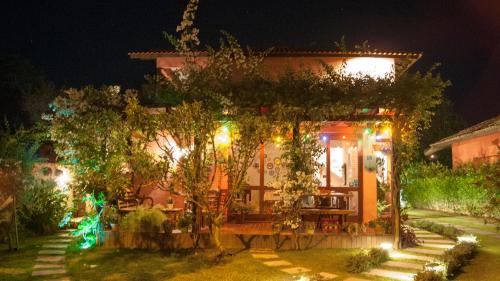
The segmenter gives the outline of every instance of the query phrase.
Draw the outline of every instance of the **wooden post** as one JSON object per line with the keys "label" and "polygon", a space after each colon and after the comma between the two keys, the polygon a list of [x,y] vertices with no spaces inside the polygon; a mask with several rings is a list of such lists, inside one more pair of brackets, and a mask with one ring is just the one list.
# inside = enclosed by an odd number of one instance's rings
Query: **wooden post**
{"label": "wooden post", "polygon": [[264,186],[264,164],[265,166],[264,159],[265,153],[264,149],[264,145],[262,142],[260,145],[260,151],[259,155],[260,159],[259,167],[260,171],[260,176],[259,201],[259,209],[260,209],[259,213],[262,214],[264,213],[264,195],[265,191]]}
{"label": "wooden post", "polygon": [[362,223],[363,219],[363,187],[364,189],[363,180],[364,167],[363,154],[363,137],[361,134],[361,141],[359,146],[358,144],[358,223]]}
{"label": "wooden post", "polygon": [[325,142],[326,148],[326,186],[328,189],[331,188],[330,170],[331,166],[330,160],[331,154],[330,147],[330,143],[329,138],[327,142]]}

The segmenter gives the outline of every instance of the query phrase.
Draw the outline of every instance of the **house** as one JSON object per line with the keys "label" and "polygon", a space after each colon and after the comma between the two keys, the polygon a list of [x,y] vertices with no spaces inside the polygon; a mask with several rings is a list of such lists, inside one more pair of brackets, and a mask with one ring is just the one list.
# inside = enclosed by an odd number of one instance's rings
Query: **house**
{"label": "house", "polygon": [[480,163],[494,163],[500,159],[500,115],[470,127],[430,145],[430,148],[425,151],[425,155],[431,158],[435,158],[435,153],[444,149],[451,147],[452,153],[452,164],[454,169],[464,164],[471,163],[475,164]]}
{"label": "house", "polygon": [[[391,166],[391,127],[376,126],[380,122],[372,121],[363,123],[346,120],[331,122],[325,121],[320,133],[320,140],[326,149],[320,160],[322,168],[317,172],[321,182],[319,187],[322,193],[333,194],[335,199],[345,204],[339,204],[338,208],[349,210],[348,221],[365,223],[377,218],[377,183],[386,184],[390,183]],[[418,53],[354,52],[320,51],[298,51],[276,50],[263,59],[263,66],[269,73],[276,73],[305,66],[321,76],[322,62],[351,75],[363,74],[376,78],[389,76],[395,79],[412,65],[422,56]],[[271,208],[275,199],[274,191],[269,185],[278,175],[284,173],[280,158],[281,152],[279,138],[261,145],[247,175],[247,192],[245,200],[253,207],[249,217],[260,220],[271,219]],[[153,51],[149,52],[129,52],[130,59],[153,60],[159,72],[168,79],[171,74],[183,65],[185,59],[177,53],[170,51]],[[144,191],[158,203],[165,204],[166,196],[164,191],[158,190]],[[377,108],[373,109],[360,109],[360,113],[374,117],[388,114],[386,110]],[[201,65],[207,58],[207,53],[201,52],[197,60]],[[224,178],[221,174],[219,189],[227,188],[227,184],[223,184]],[[180,207],[181,199],[177,198],[176,206]]]}

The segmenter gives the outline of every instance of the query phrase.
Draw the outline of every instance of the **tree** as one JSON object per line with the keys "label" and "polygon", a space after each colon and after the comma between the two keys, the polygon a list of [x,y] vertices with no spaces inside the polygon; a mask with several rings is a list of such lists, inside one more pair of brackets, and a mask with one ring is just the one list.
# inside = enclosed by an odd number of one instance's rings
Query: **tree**
{"label": "tree", "polygon": [[64,163],[70,167],[74,177],[73,186],[83,193],[104,192],[110,197],[119,193],[131,185],[131,177],[128,172],[134,146],[131,145],[132,135],[135,129],[127,120],[128,116],[124,113],[128,102],[135,99],[130,91],[125,94],[116,86],[98,88],[86,87],[80,90],[72,89],[67,90],[63,95],[57,97],[51,105],[52,114],[45,116],[50,124],[50,136],[54,144],[56,152]]}

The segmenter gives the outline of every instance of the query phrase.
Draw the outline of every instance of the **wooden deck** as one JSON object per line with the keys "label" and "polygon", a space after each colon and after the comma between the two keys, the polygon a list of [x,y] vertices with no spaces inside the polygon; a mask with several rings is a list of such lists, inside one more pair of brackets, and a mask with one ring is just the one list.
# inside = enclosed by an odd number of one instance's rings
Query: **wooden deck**
{"label": "wooden deck", "polygon": [[[189,233],[170,234],[160,233],[155,234],[147,233],[113,232],[105,231],[103,239],[103,243],[105,248],[154,249],[185,249],[193,247],[193,242]],[[255,233],[255,228],[253,234],[245,233],[238,233],[245,228],[225,228],[225,231],[221,233],[221,239],[223,247],[229,249],[243,249],[260,248],[280,250],[288,250],[293,249],[292,234],[284,232],[278,235],[274,234],[266,234],[267,230],[262,229],[262,233]],[[299,243],[301,249],[321,248],[370,248],[379,247],[380,243],[393,241],[391,235],[363,235],[351,236],[345,233],[316,233],[312,235],[303,234],[299,235]],[[210,239],[208,233],[202,233],[199,245],[200,248],[211,248]]]}

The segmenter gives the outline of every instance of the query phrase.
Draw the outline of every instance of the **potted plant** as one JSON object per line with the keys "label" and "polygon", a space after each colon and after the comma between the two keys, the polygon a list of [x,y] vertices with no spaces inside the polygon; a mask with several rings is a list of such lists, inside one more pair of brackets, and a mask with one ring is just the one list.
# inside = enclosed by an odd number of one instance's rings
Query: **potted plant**
{"label": "potted plant", "polygon": [[167,209],[173,209],[174,207],[174,202],[172,197],[168,197],[170,198],[167,198],[167,203],[166,201],[167,205]]}
{"label": "potted plant", "polygon": [[316,224],[313,222],[306,222],[305,225],[306,234],[311,235],[313,235],[315,231]]}
{"label": "potted plant", "polygon": [[240,215],[240,223],[244,223],[246,214],[247,214],[252,210],[252,206],[249,204],[242,201],[236,201],[231,204],[231,208],[230,208],[232,212],[239,213]]}

